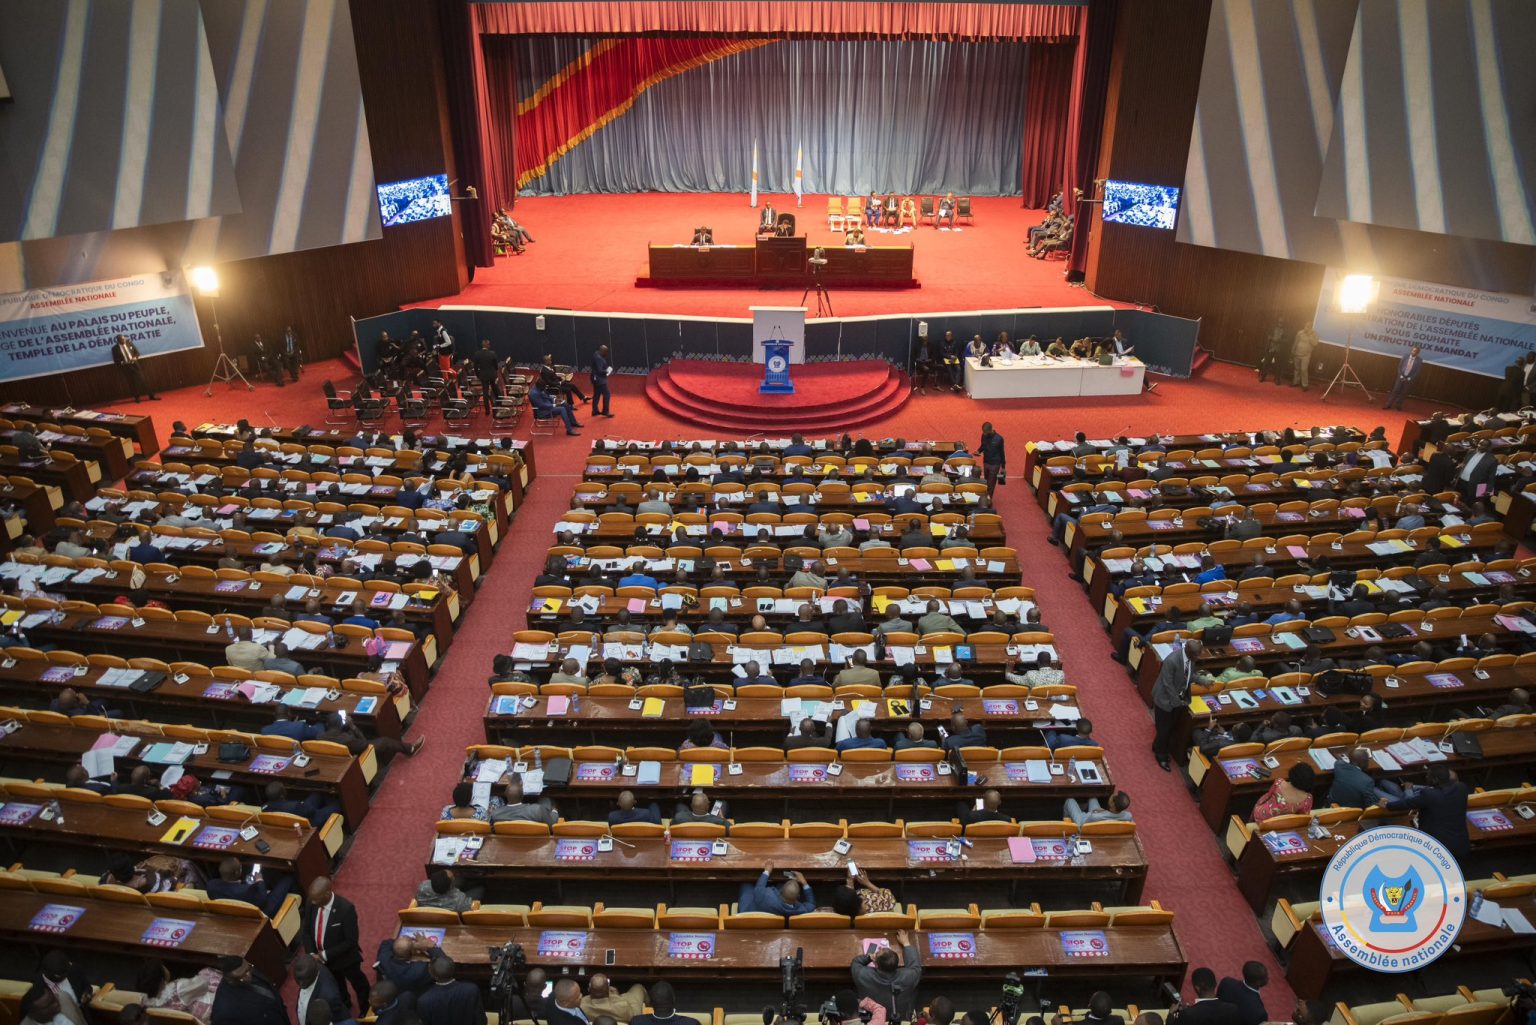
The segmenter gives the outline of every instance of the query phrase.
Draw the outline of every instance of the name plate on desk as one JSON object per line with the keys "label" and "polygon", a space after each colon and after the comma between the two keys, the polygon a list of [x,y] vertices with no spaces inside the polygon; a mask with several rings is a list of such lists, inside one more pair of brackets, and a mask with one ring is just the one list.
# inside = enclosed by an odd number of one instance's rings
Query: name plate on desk
{"label": "name plate on desk", "polygon": [[1296,831],[1273,831],[1260,834],[1262,841],[1267,849],[1277,857],[1286,855],[1305,854],[1309,849],[1306,840]]}
{"label": "name plate on desk", "polygon": [[156,917],[140,938],[140,942],[145,945],[172,948],[180,947],[195,928],[196,923],[189,920]]}
{"label": "name plate on desk", "polygon": [[706,960],[712,958],[715,950],[715,935],[711,933],[670,933],[668,940],[668,957],[678,959]]}
{"label": "name plate on desk", "polygon": [[30,931],[60,934],[68,931],[85,913],[85,908],[76,906],[50,903],[46,905],[33,916],[28,925]]}
{"label": "name plate on desk", "polygon": [[1059,934],[1063,953],[1069,957],[1083,957],[1106,958],[1110,956],[1109,944],[1103,931],[1065,931]]}
{"label": "name plate on desk", "polygon": [[928,937],[930,954],[937,959],[970,959],[975,957],[977,947],[974,933],[930,933]]}
{"label": "name plate on desk", "polygon": [[808,782],[823,782],[828,778],[825,764],[803,763],[790,763],[789,768],[789,782],[803,783]]}
{"label": "name plate on desk", "polygon": [[908,855],[911,860],[919,862],[949,862],[956,859],[949,853],[948,841],[940,839],[932,840],[908,840]]}
{"label": "name plate on desk", "polygon": [[595,839],[561,839],[556,841],[554,856],[556,861],[590,861],[595,860],[597,851],[597,843]]}
{"label": "name plate on desk", "polygon": [[1510,831],[1514,830],[1514,824],[1503,811],[1496,809],[1474,809],[1467,812],[1468,824],[1482,832],[1493,832]]}
{"label": "name plate on desk", "polygon": [[587,934],[583,932],[557,931],[544,931],[540,933],[536,953],[541,957],[566,958],[581,958],[584,954],[587,941]]}
{"label": "name plate on desk", "polygon": [[712,843],[708,840],[672,840],[670,848],[670,858],[675,861],[694,862],[709,862],[712,857]]}
{"label": "name plate on desk", "polygon": [[898,781],[907,782],[924,782],[931,781],[937,778],[936,764],[922,763],[897,763],[895,767],[895,777]]}

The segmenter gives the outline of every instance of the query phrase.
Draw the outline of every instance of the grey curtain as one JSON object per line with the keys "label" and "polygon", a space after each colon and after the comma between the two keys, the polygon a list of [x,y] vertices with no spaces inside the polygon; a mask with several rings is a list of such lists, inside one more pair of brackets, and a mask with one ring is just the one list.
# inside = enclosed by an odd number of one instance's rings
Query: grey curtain
{"label": "grey curtain", "polygon": [[[761,191],[792,192],[796,148],[802,144],[805,193],[865,194],[869,191],[1019,195],[1028,44],[1019,42],[963,42],[783,39],[685,71],[640,93],[632,107],[553,162],[546,173],[526,183],[523,194],[671,192],[744,192],[749,189],[753,140],[758,142]],[[519,102],[594,45],[592,38],[532,36],[515,40]]]}

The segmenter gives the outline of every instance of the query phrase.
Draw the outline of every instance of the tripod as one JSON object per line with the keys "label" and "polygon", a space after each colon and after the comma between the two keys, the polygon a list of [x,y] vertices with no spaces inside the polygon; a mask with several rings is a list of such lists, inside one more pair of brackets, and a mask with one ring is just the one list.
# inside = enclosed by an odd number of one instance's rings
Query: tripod
{"label": "tripod", "polygon": [[205,390],[205,396],[211,396],[214,382],[219,381],[231,383],[237,378],[245,385],[248,391],[254,391],[254,387],[245,377],[233,360],[225,351],[217,311],[217,303],[215,298],[210,297],[210,304],[219,352],[207,386]]}
{"label": "tripod", "polygon": [[821,266],[813,263],[811,269],[811,281],[803,293],[800,302],[800,306],[805,306],[807,298],[814,292],[817,299],[815,317],[835,317],[829,294],[821,277]]}
{"label": "tripod", "polygon": [[1346,340],[1346,345],[1342,363],[1335,376],[1320,398],[1325,401],[1334,388],[1340,385],[1356,387],[1364,393],[1368,401],[1373,401],[1372,393],[1365,386],[1353,369],[1351,363],[1352,341],[1354,322],[1352,318]]}

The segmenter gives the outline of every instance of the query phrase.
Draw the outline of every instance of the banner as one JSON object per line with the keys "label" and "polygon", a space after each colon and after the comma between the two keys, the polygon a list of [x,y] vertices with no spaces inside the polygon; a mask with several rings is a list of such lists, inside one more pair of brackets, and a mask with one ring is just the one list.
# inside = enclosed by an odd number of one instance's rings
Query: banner
{"label": "banner", "polygon": [[183,272],[174,271],[52,289],[37,289],[0,295],[0,382],[17,380],[111,364],[113,338],[126,333],[144,358],[203,346],[194,303]]}
{"label": "banner", "polygon": [[1331,267],[1326,270],[1314,324],[1321,342],[1343,346],[1353,325],[1352,345],[1360,350],[1401,357],[1414,345],[1419,345],[1425,362],[1493,377],[1502,377],[1506,367],[1536,349],[1536,303],[1528,296],[1483,291],[1396,278],[1381,277],[1378,301],[1364,315],[1346,315],[1336,311],[1335,292],[1343,272]]}

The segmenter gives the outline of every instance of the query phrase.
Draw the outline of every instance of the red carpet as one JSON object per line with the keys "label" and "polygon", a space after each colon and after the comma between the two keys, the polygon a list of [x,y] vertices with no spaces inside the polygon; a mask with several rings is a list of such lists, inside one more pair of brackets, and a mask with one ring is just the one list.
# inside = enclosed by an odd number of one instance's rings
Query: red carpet
{"label": "red carpet", "polygon": [[[746,317],[748,306],[798,301],[800,290],[636,288],[635,280],[645,269],[648,245],[689,241],[695,226],[710,225],[719,244],[752,242],[758,215],[742,194],[663,194],[522,197],[514,214],[536,240],[523,254],[498,258],[494,267],[477,269],[474,282],[461,293],[413,306],[472,305]],[[1064,282],[1062,260],[1038,261],[1025,256],[1026,230],[1043,220],[1043,212],[1022,209],[1017,198],[977,198],[974,223],[952,232],[925,226],[905,234],[869,233],[870,244],[914,245],[915,275],[922,287],[911,290],[832,290],[831,299],[837,316],[1055,306],[1112,305]],[[799,230],[814,245],[842,244],[827,228],[825,196],[805,196],[804,207],[796,211],[792,196],[762,196],[779,210],[797,213]]]}
{"label": "red carpet", "polygon": [[793,376],[796,392],[790,396],[759,393],[763,372],[761,364],[736,364],[680,359],[654,371],[646,380],[646,395],[661,413],[692,424],[744,432],[812,432],[833,433],[891,416],[907,402],[911,386],[908,377],[882,360],[816,364],[796,367]]}
{"label": "red carpet", "polygon": [[[584,438],[541,437],[536,440],[538,479],[467,614],[410,732],[429,738],[420,756],[393,765],[338,875],[338,889],[359,904],[367,956],[395,927],[394,911],[409,902],[429,849],[437,811],[447,801],[467,744],[483,741],[482,713],[491,658],[506,650],[547,545],[551,527],[567,507],[591,441],[603,433],[626,438],[721,437],[722,431],[693,429],[655,411],[645,399],[642,379],[614,378],[615,420],[590,422]],[[1111,660],[1108,637],[1077,584],[1068,580],[1061,550],[1045,545],[1046,519],[1017,480],[997,492],[1009,539],[1020,551],[1024,583],[1036,588],[1046,624],[1054,631],[1071,681],[1079,685],[1083,707],[1107,747],[1115,778],[1128,792],[1152,862],[1146,893],[1180,915],[1179,933],[1192,966],[1209,965],[1220,974],[1236,974],[1246,958],[1268,962],[1274,981],[1263,995],[1273,1017],[1286,1017],[1293,1001],[1222,856],[1217,837],[1206,827],[1180,777],[1159,772],[1150,753],[1151,720],[1120,666]],[[1116,435],[1128,428],[1177,432],[1227,428],[1277,428],[1343,421],[1367,429],[1386,422],[1390,438],[1398,436],[1404,416],[1424,416],[1431,408],[1419,402],[1405,413],[1387,414],[1355,397],[1323,404],[1290,388],[1254,384],[1254,372],[1213,362],[1196,381],[1167,381],[1151,395],[1097,400],[1020,400],[981,404],[951,393],[912,398],[898,413],[865,426],[866,435],[976,439],[981,421],[990,419],[1006,438],[1015,471],[1021,468],[1027,441],[1067,437],[1080,428],[1092,436]],[[166,436],[171,421],[237,415],[287,424],[319,423],[324,410],[319,384],[326,375],[348,381],[346,367],[339,361],[308,369],[301,385],[278,389],[262,384],[253,395],[221,386],[207,399],[201,387],[168,394],[164,402],[120,405],[122,411],[153,412]]]}

